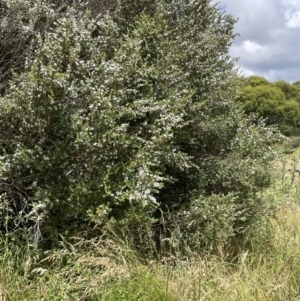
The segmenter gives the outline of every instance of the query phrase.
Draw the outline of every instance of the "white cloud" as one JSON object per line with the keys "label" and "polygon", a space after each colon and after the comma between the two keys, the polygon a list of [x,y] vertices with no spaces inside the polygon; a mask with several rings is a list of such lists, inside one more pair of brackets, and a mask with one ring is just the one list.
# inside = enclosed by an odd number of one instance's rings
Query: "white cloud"
{"label": "white cloud", "polygon": [[288,19],[287,24],[286,22],[287,26],[287,27],[292,28],[300,28],[300,10],[296,12],[295,15],[290,16]]}
{"label": "white cloud", "polygon": [[245,42],[244,40],[240,48],[244,50],[244,52],[249,54],[252,55],[264,55],[268,49],[267,48],[266,46],[263,46],[255,42],[250,40],[246,40]]}
{"label": "white cloud", "polygon": [[227,0],[221,0],[220,4],[220,8],[227,13],[239,18],[234,30],[241,35],[236,39],[231,48],[231,52],[232,56],[240,58],[237,64],[241,69],[243,74],[248,75],[256,74],[263,76],[269,80],[273,81],[279,78],[292,82],[300,79],[300,0],[255,0],[249,1]]}

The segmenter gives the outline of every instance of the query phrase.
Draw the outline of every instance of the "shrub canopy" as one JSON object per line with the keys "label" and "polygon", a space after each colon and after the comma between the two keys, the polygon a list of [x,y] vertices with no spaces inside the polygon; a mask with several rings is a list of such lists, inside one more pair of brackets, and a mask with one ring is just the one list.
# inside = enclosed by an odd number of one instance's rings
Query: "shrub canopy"
{"label": "shrub canopy", "polygon": [[288,135],[299,134],[298,124],[300,119],[300,90],[296,85],[292,85],[282,80],[271,83],[262,77],[254,76],[245,79],[245,84],[242,90],[242,94],[239,99],[240,103],[247,114],[255,113],[259,116],[266,118],[267,124],[274,124],[278,125],[283,134]]}
{"label": "shrub canopy", "polygon": [[[33,30],[35,42],[34,50],[6,87],[4,95],[0,100],[0,132],[1,146],[0,177],[2,224],[14,229],[28,225],[34,230],[35,239],[55,239],[54,233],[75,233],[93,223],[113,223],[117,229],[137,230],[148,224],[156,229],[165,223],[170,231],[178,226],[191,245],[208,249],[216,244],[228,242],[229,238],[245,233],[265,211],[258,192],[270,182],[269,166],[273,153],[270,146],[278,137],[274,128],[266,127],[262,120],[253,120],[243,114],[235,102],[239,82],[233,60],[229,55],[228,50],[235,36],[233,32],[234,18],[223,13],[207,0],[185,1],[145,1],[121,1],[104,12],[95,13],[95,3],[78,3],[63,9],[52,10],[54,4],[50,1],[35,2],[37,7],[48,7],[54,15],[43,34]],[[28,5],[28,10],[23,11],[25,20],[22,26],[32,26],[31,19],[25,19],[31,11],[31,1],[21,1]],[[34,18],[42,18],[38,9]]]}

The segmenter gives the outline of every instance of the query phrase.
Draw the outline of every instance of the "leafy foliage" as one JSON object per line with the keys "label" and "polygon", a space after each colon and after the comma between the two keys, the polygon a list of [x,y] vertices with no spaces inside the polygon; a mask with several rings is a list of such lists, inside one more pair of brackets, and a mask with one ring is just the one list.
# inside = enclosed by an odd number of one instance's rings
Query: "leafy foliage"
{"label": "leafy foliage", "polygon": [[274,82],[274,86],[279,88],[285,95],[285,97],[287,100],[291,100],[292,99],[297,101],[300,102],[300,88],[296,86],[298,85],[296,84],[289,84],[289,83],[282,80],[277,80],[279,81]]}
{"label": "leafy foliage", "polygon": [[207,0],[154,2],[145,0],[142,6],[130,2],[94,19],[88,9],[83,13],[76,7],[71,7],[55,19],[42,38],[38,39],[34,57],[26,70],[15,76],[0,103],[1,154],[0,179],[2,210],[10,227],[31,226],[36,244],[43,234],[45,241],[55,241],[58,233],[70,234],[86,229],[92,224],[112,224],[117,229],[128,229],[132,236],[143,225],[155,226],[158,232],[164,227],[170,230],[178,226],[189,235],[200,233],[200,244],[209,251],[217,244],[225,244],[230,237],[241,236],[265,213],[258,192],[269,184],[269,163],[274,155],[270,145],[280,137],[274,128],[268,127],[260,120],[254,120],[244,115],[234,101],[239,81],[227,50],[235,37],[233,33],[234,19],[222,13]]}
{"label": "leafy foliage", "polygon": [[297,124],[300,119],[300,111],[299,94],[300,90],[294,85],[291,85],[284,81],[280,80],[274,83],[271,83],[261,77],[253,76],[246,79],[245,84],[242,90],[242,94],[239,100],[240,100],[243,108],[247,114],[254,113],[266,118],[268,124],[277,124],[284,135],[290,135],[297,132]]}

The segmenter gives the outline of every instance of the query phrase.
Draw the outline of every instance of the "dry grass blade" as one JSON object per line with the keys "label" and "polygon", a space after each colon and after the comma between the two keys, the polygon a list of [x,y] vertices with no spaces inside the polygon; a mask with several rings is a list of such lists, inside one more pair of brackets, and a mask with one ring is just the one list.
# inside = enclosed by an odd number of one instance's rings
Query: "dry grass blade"
{"label": "dry grass blade", "polygon": [[10,301],[11,299],[9,294],[2,284],[0,282],[0,301]]}

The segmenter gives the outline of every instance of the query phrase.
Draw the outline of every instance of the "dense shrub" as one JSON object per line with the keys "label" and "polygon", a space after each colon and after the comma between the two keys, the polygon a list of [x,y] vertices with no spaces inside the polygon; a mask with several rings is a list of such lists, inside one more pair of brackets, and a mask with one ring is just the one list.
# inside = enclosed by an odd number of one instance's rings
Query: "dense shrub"
{"label": "dense shrub", "polygon": [[[234,18],[222,13],[207,0],[192,1],[143,1],[144,12],[129,1],[130,10],[115,9],[94,19],[88,9],[83,13],[75,7],[68,8],[45,33],[43,38],[38,40],[34,57],[26,70],[15,76],[0,101],[1,156],[0,177],[3,224],[8,223],[10,228],[32,226],[36,243],[42,235],[46,241],[55,240],[55,233],[73,234],[93,224],[111,223],[115,228],[141,239],[142,234],[133,232],[145,225],[155,228],[156,233],[167,227],[166,238],[177,225],[185,236],[199,236],[200,248],[210,249],[216,244],[224,244],[231,237],[245,233],[265,211],[257,193],[269,184],[269,165],[273,152],[270,146],[279,136],[273,128],[268,127],[260,120],[253,120],[242,113],[235,103],[238,80],[228,49],[234,37],[233,30]],[[199,246],[190,239],[191,248]]]}
{"label": "dense shrub", "polygon": [[299,134],[298,124],[300,117],[300,109],[299,96],[300,91],[297,87],[297,85],[292,85],[282,80],[271,83],[262,77],[256,76],[252,76],[245,79],[245,81],[241,96],[239,97],[239,101],[247,114],[251,114],[254,113],[266,119],[267,124],[277,124],[282,133],[289,136],[292,135]]}

